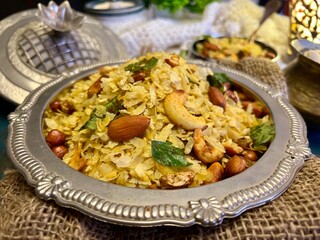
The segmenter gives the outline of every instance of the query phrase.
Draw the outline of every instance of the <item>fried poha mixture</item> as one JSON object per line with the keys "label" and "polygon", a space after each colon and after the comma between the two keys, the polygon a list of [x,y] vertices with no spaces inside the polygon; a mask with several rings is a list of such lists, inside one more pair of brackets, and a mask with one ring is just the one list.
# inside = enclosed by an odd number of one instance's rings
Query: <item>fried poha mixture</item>
{"label": "fried poha mixture", "polygon": [[248,93],[232,82],[226,74],[213,72],[209,69],[188,63],[178,55],[161,52],[138,57],[118,66],[105,66],[95,73],[65,89],[54,98],[44,113],[43,133],[49,146],[55,154],[71,167],[89,176],[104,181],[131,187],[159,189],[193,187],[216,182],[240,173],[255,163],[267,149],[275,134],[274,126],[267,108]]}

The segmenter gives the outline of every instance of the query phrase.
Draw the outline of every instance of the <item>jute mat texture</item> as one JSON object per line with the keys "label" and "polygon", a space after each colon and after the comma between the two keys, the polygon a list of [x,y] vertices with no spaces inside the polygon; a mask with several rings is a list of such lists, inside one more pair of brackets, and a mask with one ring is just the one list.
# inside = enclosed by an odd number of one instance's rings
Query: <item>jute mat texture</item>
{"label": "jute mat texture", "polygon": [[[204,227],[196,225],[188,228],[168,227],[160,227],[144,228],[119,226],[96,220],[75,210],[58,206],[54,201],[45,201],[38,198],[34,193],[34,189],[27,184],[23,177],[17,170],[9,169],[5,172],[5,177],[0,182],[0,239],[8,240],[17,239],[47,240],[58,239],[101,239],[112,240],[121,239],[125,240],[172,239],[186,239],[190,240],[213,239],[320,239],[320,158],[312,156],[298,173],[292,185],[278,198],[262,206],[246,211],[238,217],[231,219],[225,219],[222,224],[216,227]],[[223,63],[245,72],[258,78],[286,94],[287,90],[284,77],[277,65],[266,60],[248,59],[236,64]]]}

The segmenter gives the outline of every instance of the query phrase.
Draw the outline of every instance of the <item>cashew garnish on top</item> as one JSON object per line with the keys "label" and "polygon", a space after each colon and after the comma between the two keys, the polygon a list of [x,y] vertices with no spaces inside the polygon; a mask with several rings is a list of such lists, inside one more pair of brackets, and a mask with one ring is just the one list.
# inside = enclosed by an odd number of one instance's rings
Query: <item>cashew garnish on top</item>
{"label": "cashew garnish on top", "polygon": [[198,117],[194,116],[188,112],[189,111],[185,108],[184,103],[187,97],[187,93],[185,91],[181,90],[176,90],[171,93],[165,98],[164,103],[164,109],[169,119],[175,124],[187,130],[193,130],[197,128],[203,129],[206,125],[205,121]]}
{"label": "cashew garnish on top", "polygon": [[193,148],[194,152],[198,158],[200,160],[204,163],[206,164],[216,162],[220,160],[221,160],[224,155],[224,153],[210,145],[205,141],[202,130],[200,128],[196,128],[193,135],[194,140],[194,144]]}

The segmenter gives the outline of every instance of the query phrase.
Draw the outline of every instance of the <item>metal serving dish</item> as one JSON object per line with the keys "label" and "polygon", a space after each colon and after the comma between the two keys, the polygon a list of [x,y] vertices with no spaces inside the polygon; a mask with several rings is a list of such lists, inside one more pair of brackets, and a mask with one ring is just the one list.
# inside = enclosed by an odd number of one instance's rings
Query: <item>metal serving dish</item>
{"label": "metal serving dish", "polygon": [[[190,50],[193,55],[199,58],[206,60],[212,61],[216,61],[217,59],[205,56],[197,51],[197,45],[200,44],[204,43],[206,40],[206,39],[207,38],[203,37],[191,43]],[[269,59],[273,62],[277,62],[280,58],[280,56],[276,50],[270,46],[260,41],[256,40],[253,42],[258,45],[264,50],[275,56]],[[217,40],[221,39],[238,40],[236,39],[243,41],[243,40],[247,40],[246,38],[236,37],[227,37],[221,36],[223,37],[210,37],[213,39],[217,39]]]}
{"label": "metal serving dish", "polygon": [[57,77],[57,76],[77,67],[103,61],[106,59],[117,59],[127,57],[126,49],[120,40],[110,29],[106,27],[100,22],[87,15],[82,27],[78,29],[67,32],[61,32],[55,31],[41,22],[36,15],[37,11],[33,9],[16,13],[0,21],[0,46],[4,49],[0,53],[1,62],[0,63],[0,95],[16,104],[21,104],[27,95],[42,84],[46,83]]}
{"label": "metal serving dish", "polygon": [[22,173],[29,184],[34,187],[37,194],[40,198],[47,200],[52,199],[62,206],[73,208],[90,216],[100,220],[116,224],[131,226],[160,226],[165,225],[186,227],[196,224],[207,226],[214,226],[220,224],[224,218],[234,218],[247,210],[264,204],[278,197],[290,186],[298,170],[303,166],[305,159],[311,155],[307,140],[305,123],[299,114],[278,91],[241,72],[211,62],[195,61],[189,62],[204,67],[210,67],[213,71],[226,73],[237,84],[250,91],[267,105],[273,118],[276,129],[276,135],[268,150],[257,163],[242,173],[219,182],[198,187],[172,190],[136,189],[103,182],[87,176],[71,168],[53,154],[46,142],[42,132],[43,113],[48,105],[58,93],[78,80],[95,72],[102,66],[124,63],[124,60],[95,64],[66,74],[40,87],[31,93],[17,109],[9,115],[9,132],[7,142],[7,149],[9,156],[16,167]]}

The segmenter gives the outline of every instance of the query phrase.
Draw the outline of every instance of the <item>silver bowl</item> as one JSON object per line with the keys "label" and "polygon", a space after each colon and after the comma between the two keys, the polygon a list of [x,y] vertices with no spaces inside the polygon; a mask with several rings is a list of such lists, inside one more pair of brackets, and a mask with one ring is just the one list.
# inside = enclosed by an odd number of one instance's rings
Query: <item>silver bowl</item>
{"label": "silver bowl", "polygon": [[165,225],[186,227],[196,224],[204,226],[214,226],[219,224],[226,218],[234,218],[247,210],[264,204],[278,197],[290,186],[298,170],[303,166],[305,159],[311,155],[307,140],[305,123],[299,114],[278,91],[241,72],[211,62],[195,61],[189,62],[205,67],[210,67],[213,71],[226,73],[236,83],[252,93],[265,103],[270,110],[276,129],[276,135],[269,148],[258,162],[240,174],[219,182],[198,187],[172,190],[136,189],[99,181],[73,169],[54,155],[48,146],[42,133],[43,114],[47,106],[59,92],[76,81],[97,71],[101,66],[119,64],[126,60],[100,63],[78,69],[41,86],[32,92],[16,110],[9,115],[9,124],[7,144],[7,149],[9,156],[16,167],[24,176],[29,185],[33,186],[37,195],[44,200],[52,199],[59,205],[75,209],[97,219],[111,223],[130,226],[160,226]]}
{"label": "silver bowl", "polygon": [[[204,37],[203,37],[191,43],[190,50],[193,55],[201,59],[206,60],[212,61],[216,61],[217,59],[212,58],[205,56],[197,51],[197,44],[200,44],[204,42],[206,38]],[[266,50],[266,51],[274,56],[275,57],[269,58],[272,62],[277,62],[280,58],[280,56],[276,50],[270,46],[260,41],[256,40],[253,42],[258,45],[263,49],[261,50]],[[236,40],[236,39],[243,40],[247,40],[246,38],[238,37],[230,37],[223,36],[219,37],[212,37],[210,38],[220,39],[224,38]]]}

